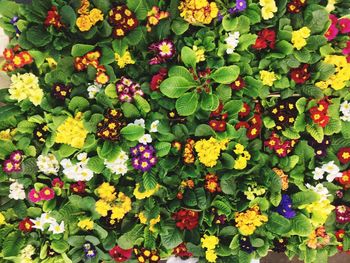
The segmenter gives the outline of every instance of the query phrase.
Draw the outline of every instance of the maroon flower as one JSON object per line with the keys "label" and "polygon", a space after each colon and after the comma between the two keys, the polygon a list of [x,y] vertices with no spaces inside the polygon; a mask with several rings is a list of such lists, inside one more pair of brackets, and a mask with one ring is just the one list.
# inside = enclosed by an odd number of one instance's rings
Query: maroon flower
{"label": "maroon flower", "polygon": [[198,212],[186,209],[180,209],[179,211],[173,214],[173,219],[178,222],[176,222],[176,226],[182,230],[187,229],[187,230],[191,230],[197,227],[198,225],[199,214]]}
{"label": "maroon flower", "polygon": [[346,164],[350,162],[350,147],[342,147],[344,148],[340,148],[337,154],[337,156],[339,160],[342,164]]}
{"label": "maroon flower", "polygon": [[27,217],[25,218],[20,222],[19,223],[19,227],[18,225],[19,230],[21,230],[23,232],[31,232],[32,230],[32,226],[35,224],[29,219],[31,218]]}
{"label": "maroon flower", "polygon": [[186,244],[184,243],[182,243],[177,246],[177,247],[173,249],[173,254],[177,256],[178,257],[182,257],[180,258],[185,259],[193,256],[193,254],[187,250]]}
{"label": "maroon flower", "polygon": [[55,177],[52,181],[52,187],[54,187],[63,188],[64,184],[62,180],[61,179],[57,177],[56,179]]}
{"label": "maroon flower", "polygon": [[166,68],[161,68],[157,74],[153,75],[152,79],[150,83],[150,87],[152,91],[158,91],[160,86],[160,85],[166,77],[168,72]]}
{"label": "maroon flower", "polygon": [[124,262],[131,258],[132,254],[132,248],[130,249],[125,250],[118,246],[114,246],[109,252],[110,256],[116,261],[114,262]]}
{"label": "maroon flower", "polygon": [[85,193],[86,185],[87,184],[83,181],[78,181],[78,182],[71,185],[70,188],[72,192],[76,194],[81,195]]}
{"label": "maroon flower", "polygon": [[244,88],[245,87],[245,83],[242,77],[240,75],[235,81],[230,84],[231,89],[237,91],[238,91]]}
{"label": "maroon flower", "polygon": [[306,82],[309,79],[311,75],[309,71],[309,64],[303,64],[299,67],[291,70],[291,74],[290,74],[293,81],[298,84],[302,84]]}
{"label": "maroon flower", "polygon": [[255,43],[252,47],[255,49],[260,50],[265,49],[269,47],[270,49],[274,49],[275,47],[276,38],[276,34],[274,30],[266,28],[268,29],[266,29],[261,30],[258,34],[258,38],[257,38]]}

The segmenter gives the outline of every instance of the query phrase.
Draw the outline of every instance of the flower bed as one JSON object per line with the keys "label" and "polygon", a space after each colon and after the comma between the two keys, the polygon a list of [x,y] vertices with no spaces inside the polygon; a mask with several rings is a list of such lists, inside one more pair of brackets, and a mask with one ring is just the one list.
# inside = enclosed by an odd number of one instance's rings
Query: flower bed
{"label": "flower bed", "polygon": [[149,1],[143,0],[33,0],[28,4],[17,4],[13,1],[3,0],[0,5],[1,25],[10,37],[10,43],[4,54],[2,69],[11,76],[10,88],[0,90],[0,153],[1,164],[0,181],[0,254],[1,262],[157,262],[170,256],[199,258],[201,262],[249,262],[254,258],[265,257],[270,249],[309,262],[323,261],[337,251],[350,251],[350,167],[350,37],[350,4],[344,0],[247,0],[226,1],[190,0]]}

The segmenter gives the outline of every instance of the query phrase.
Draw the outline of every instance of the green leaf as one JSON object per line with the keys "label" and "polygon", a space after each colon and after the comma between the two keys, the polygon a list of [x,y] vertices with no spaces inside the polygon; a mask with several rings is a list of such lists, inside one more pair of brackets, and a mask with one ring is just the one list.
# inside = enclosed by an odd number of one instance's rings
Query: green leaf
{"label": "green leaf", "polygon": [[186,93],[177,99],[175,106],[177,111],[179,115],[184,116],[188,116],[194,114],[197,108],[198,104],[199,97],[198,93],[194,92],[188,92],[190,93]]}
{"label": "green leaf", "polygon": [[105,93],[108,97],[113,99],[116,98],[117,98],[117,94],[115,84],[112,84],[112,83],[108,85],[105,89]]}
{"label": "green leaf", "polygon": [[100,159],[98,156],[94,156],[94,157],[89,158],[87,166],[89,169],[96,173],[101,173],[104,169],[104,160]]}
{"label": "green leaf", "polygon": [[181,51],[181,59],[185,65],[189,67],[196,68],[196,54],[194,50],[186,46],[184,46]]}
{"label": "green leaf", "polygon": [[170,151],[171,147],[171,143],[167,142],[158,142],[155,144],[156,152],[158,157],[163,157],[167,155]]}
{"label": "green leaf", "polygon": [[129,249],[133,247],[135,241],[141,236],[142,236],[143,230],[143,226],[139,224],[133,227],[133,229],[128,232],[123,234],[117,241],[118,245],[123,249]]}
{"label": "green leaf", "polygon": [[239,37],[239,42],[238,49],[239,51],[243,51],[247,50],[250,46],[254,44],[257,38],[257,35],[253,34],[244,34]]}
{"label": "green leaf", "polygon": [[167,230],[166,233],[160,235],[161,237],[162,245],[167,249],[172,249],[176,247],[181,243],[183,242],[182,236],[180,230],[176,227],[167,227],[166,230]]}
{"label": "green leaf", "polygon": [[319,143],[321,143],[323,141],[324,137],[324,133],[323,128],[316,124],[313,125],[306,125],[306,131]]}
{"label": "green leaf", "polygon": [[181,35],[187,31],[189,27],[189,23],[180,18],[175,18],[177,19],[174,19],[171,25],[171,28],[173,32],[177,35]]}
{"label": "green leaf", "polygon": [[225,214],[223,215],[229,216],[231,213],[231,209],[230,205],[226,202],[222,200],[217,199],[212,202],[212,206],[217,208],[218,209],[218,213],[219,215],[221,214]]}
{"label": "green leaf", "polygon": [[135,141],[141,138],[144,134],[144,128],[138,125],[134,125],[132,124],[127,126],[122,129],[121,130],[121,135],[126,139],[130,141]]}
{"label": "green leaf", "polygon": [[238,113],[239,112],[240,112],[243,107],[243,102],[240,100],[230,100],[232,101],[228,101],[224,106],[224,111],[226,111],[229,115],[233,115]]}
{"label": "green leaf", "polygon": [[144,173],[142,178],[143,180],[143,184],[146,190],[150,190],[155,188],[157,185],[157,181],[154,174],[150,172],[145,172],[147,173]]}
{"label": "green leaf", "polygon": [[140,112],[139,111],[133,104],[126,102],[121,105],[121,108],[125,117],[128,118],[136,118],[140,116]]}
{"label": "green leaf", "polygon": [[60,10],[59,14],[60,14],[62,22],[66,25],[67,25],[71,28],[73,28],[75,26],[76,18],[77,20],[76,14],[74,10],[71,6],[67,5],[64,5]]}
{"label": "green leaf", "polygon": [[[342,125],[340,120],[335,118],[330,118],[329,122],[324,129],[324,134],[328,136],[335,134],[340,132],[342,128]],[[332,114],[331,116],[333,116]]]}
{"label": "green leaf", "polygon": [[217,109],[219,105],[219,98],[214,94],[202,93],[201,106],[202,109],[208,111],[213,111]]}
{"label": "green leaf", "polygon": [[195,87],[196,83],[197,82],[187,80],[186,78],[178,76],[174,76],[165,80],[161,83],[160,88],[161,92],[166,96],[170,98],[178,98],[188,91],[191,88]]}
{"label": "green leaf", "polygon": [[76,44],[72,47],[71,54],[71,55],[75,57],[82,56],[91,51],[94,50],[95,46],[91,45],[81,44]]}
{"label": "green leaf", "polygon": [[134,12],[135,12],[137,19],[142,20],[144,20],[147,16],[147,12],[148,12],[147,8],[147,4],[143,1],[145,0],[127,0],[127,6]]}
{"label": "green leaf", "polygon": [[197,126],[195,132],[195,136],[200,137],[208,136],[212,136],[215,135],[215,132],[209,125],[205,124],[201,124]]}
{"label": "green leaf", "polygon": [[181,66],[172,66],[168,72],[168,76],[171,77],[175,76],[182,77],[186,79],[191,82],[194,81],[193,76],[185,67]]}
{"label": "green leaf", "polygon": [[29,27],[26,32],[27,40],[37,47],[42,47],[50,43],[52,39],[52,35],[46,31],[44,27],[42,26],[31,26],[33,27]]}
{"label": "green leaf", "polygon": [[229,86],[222,84],[221,85],[220,84],[216,90],[218,96],[221,101],[225,103],[227,101],[232,97],[232,90]]}
{"label": "green leaf", "polygon": [[56,252],[60,254],[63,253],[69,249],[69,245],[66,241],[62,240],[53,240],[51,244],[51,248]]}
{"label": "green leaf", "polygon": [[291,228],[291,224],[289,220],[282,216],[277,213],[273,212],[269,217],[268,221],[266,224],[266,228],[270,231],[279,235],[283,235],[287,234],[290,230]]}
{"label": "green leaf", "polygon": [[302,214],[299,214],[293,218],[292,221],[292,229],[295,235],[302,236],[300,237],[305,237],[309,236],[313,229],[312,225],[310,221],[306,216]]}
{"label": "green leaf", "polygon": [[25,244],[26,240],[25,238],[21,236],[21,232],[20,231],[16,231],[11,233],[5,237],[2,243],[2,253],[4,257],[18,256],[23,245]]}
{"label": "green leaf", "polygon": [[286,55],[288,55],[292,54],[294,49],[293,45],[289,43],[289,42],[285,40],[283,40],[279,41],[276,45],[276,49],[280,52]]}
{"label": "green leaf", "polygon": [[223,18],[222,23],[223,27],[225,31],[233,31],[238,25],[238,20],[237,18],[233,18],[229,15],[227,15]]}
{"label": "green leaf", "polygon": [[138,108],[142,111],[140,112],[147,113],[151,111],[151,107],[148,101],[141,96],[137,94],[138,95],[134,96],[134,99]]}
{"label": "green leaf", "polygon": [[210,75],[210,76],[215,82],[225,84],[229,84],[236,80],[239,75],[240,71],[240,69],[238,66],[234,65],[230,66],[225,66],[220,68]]}
{"label": "green leaf", "polygon": [[76,110],[81,111],[82,111],[88,107],[89,107],[90,104],[88,100],[83,97],[77,96],[76,96],[72,98],[72,99],[69,103],[68,107],[70,111],[75,112]]}
{"label": "green leaf", "polygon": [[311,204],[311,203],[319,201],[320,197],[317,193],[311,190],[307,190],[309,191],[300,192],[296,193],[291,196],[293,205],[294,207],[298,207],[307,204]]}

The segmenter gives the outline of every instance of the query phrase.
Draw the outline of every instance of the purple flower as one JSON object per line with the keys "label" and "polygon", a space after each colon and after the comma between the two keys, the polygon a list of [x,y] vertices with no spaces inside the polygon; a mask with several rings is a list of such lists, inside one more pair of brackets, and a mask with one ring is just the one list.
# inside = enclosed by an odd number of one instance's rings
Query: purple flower
{"label": "purple flower", "polygon": [[152,166],[156,165],[157,162],[157,158],[156,157],[152,157],[149,161]]}
{"label": "purple flower", "polygon": [[237,8],[236,7],[234,8],[229,8],[228,10],[229,14],[231,14],[232,15],[237,13]]}
{"label": "purple flower", "polygon": [[153,157],[153,152],[147,149],[147,150],[144,151],[141,155],[142,158],[145,159],[149,160],[150,159]]}
{"label": "purple flower", "polygon": [[246,8],[247,7],[246,0],[237,0],[236,3],[236,7],[239,12],[244,11]]}
{"label": "purple flower", "polygon": [[5,173],[10,173],[15,171],[15,165],[12,161],[8,159],[9,160],[5,160],[2,165],[2,168]]}
{"label": "purple flower", "polygon": [[139,153],[137,146],[130,148],[130,153],[132,156],[133,157],[137,156]]}
{"label": "purple flower", "polygon": [[83,245],[83,246],[85,254],[86,257],[89,258],[94,258],[96,256],[97,252],[94,246],[94,245],[89,242],[88,242]]}
{"label": "purple flower", "polygon": [[9,158],[12,162],[16,163],[20,163],[22,161],[23,153],[21,151],[17,150],[13,152],[12,152]]}
{"label": "purple flower", "polygon": [[292,208],[292,201],[290,197],[288,195],[284,194],[282,195],[282,199],[279,205],[276,210],[278,213],[288,219],[295,217],[296,213]]}
{"label": "purple flower", "polygon": [[218,17],[217,15],[218,22],[221,22],[223,20],[223,16],[219,11],[218,13]]}
{"label": "purple flower", "polygon": [[145,159],[141,159],[139,160],[140,164],[139,166],[141,171],[144,172],[145,172],[149,171],[152,167],[152,166],[149,160]]}
{"label": "purple flower", "polygon": [[139,158],[135,157],[132,159],[132,164],[133,168],[139,170],[140,168],[140,163]]}
{"label": "purple flower", "polygon": [[10,21],[10,22],[13,26],[15,24],[19,21],[19,17],[18,16],[14,16]]}
{"label": "purple flower", "polygon": [[148,147],[142,144],[138,144],[137,147],[137,149],[139,152],[140,153],[144,152],[147,148],[145,147]]}

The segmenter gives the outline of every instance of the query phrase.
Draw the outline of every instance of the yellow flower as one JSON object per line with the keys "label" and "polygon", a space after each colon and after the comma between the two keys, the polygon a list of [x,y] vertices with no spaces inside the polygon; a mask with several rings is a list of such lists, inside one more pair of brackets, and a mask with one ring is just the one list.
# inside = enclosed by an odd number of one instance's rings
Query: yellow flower
{"label": "yellow flower", "polygon": [[234,169],[239,170],[245,169],[247,166],[247,159],[245,158],[246,157],[240,156],[235,160]]}
{"label": "yellow flower", "polygon": [[78,17],[76,21],[76,24],[80,31],[84,32],[85,31],[89,31],[93,25],[90,19],[90,16],[88,15],[82,15]]}
{"label": "yellow flower", "polygon": [[208,167],[214,167],[216,164],[221,152],[221,150],[225,150],[227,145],[228,141],[227,139],[220,141],[212,137],[209,140],[203,139],[200,140],[195,143],[195,149],[198,153],[199,161],[203,164]]}
{"label": "yellow flower", "polygon": [[320,226],[324,225],[329,215],[334,209],[335,208],[328,199],[325,199],[306,205],[305,209],[310,213],[312,214],[311,221],[312,224],[317,227]]}
{"label": "yellow flower", "polygon": [[261,215],[260,210],[258,206],[253,206],[253,207],[249,209],[244,212],[240,212],[235,214],[235,218],[236,226],[239,230],[242,235],[252,235],[256,229],[258,227],[262,225],[263,223],[268,221],[268,220],[267,216],[263,215]]}
{"label": "yellow flower", "polygon": [[237,154],[242,154],[245,148],[242,144],[238,143],[235,145],[234,153]]}
{"label": "yellow flower", "polygon": [[82,119],[81,121],[82,113],[81,114],[80,112],[76,114],[75,118],[69,117],[57,128],[57,134],[55,139],[55,143],[62,143],[70,145],[73,147],[78,148],[82,148],[84,145],[85,139],[88,133],[86,129],[84,127]]}
{"label": "yellow flower", "polygon": [[329,13],[333,11],[335,9],[335,5],[337,1],[338,0],[328,0],[327,6],[325,8]]}
{"label": "yellow flower", "polygon": [[6,224],[6,221],[4,216],[0,211],[0,225],[2,225]]}
{"label": "yellow flower", "polygon": [[214,251],[216,250],[210,249],[205,252],[206,260],[209,262],[216,262],[217,256],[216,252]]}
{"label": "yellow flower", "polygon": [[15,135],[16,131],[14,128],[12,131],[9,129],[4,130],[0,131],[0,140],[11,140],[14,135]]}
{"label": "yellow flower", "polygon": [[135,61],[133,60],[129,51],[127,51],[121,56],[117,53],[115,53],[115,59],[117,63],[120,68],[124,68],[127,64],[135,64]]}
{"label": "yellow flower", "polygon": [[203,61],[205,61],[205,49],[201,47],[200,48],[195,45],[192,48],[196,55],[196,61],[197,63]]}
{"label": "yellow flower", "polygon": [[103,182],[97,189],[97,192],[100,198],[108,202],[110,202],[116,199],[115,187],[111,185],[107,182]]}
{"label": "yellow flower", "polygon": [[84,230],[92,230],[94,227],[94,223],[91,219],[87,218],[86,219],[80,220],[77,225],[79,225],[77,226]]}
{"label": "yellow flower", "polygon": [[213,235],[208,235],[204,234],[204,235],[201,239],[201,244],[202,248],[208,248],[206,249],[211,250],[214,249],[219,243],[219,238]]}
{"label": "yellow flower", "polygon": [[277,8],[276,4],[274,0],[260,0],[260,2],[259,2],[262,7],[261,12],[263,19],[266,20],[270,19],[274,17],[274,13],[276,13],[278,9]]}
{"label": "yellow flower", "polygon": [[[155,232],[155,227],[154,227],[159,221],[160,223],[160,215],[158,215],[157,218],[152,218],[149,222],[149,228],[151,232]],[[140,222],[140,223],[145,224],[147,224],[148,219],[145,214],[144,212],[140,212],[138,215]]]}
{"label": "yellow flower", "polygon": [[291,42],[292,42],[294,47],[298,50],[302,49],[307,43],[306,39],[309,37],[311,32],[309,28],[305,27],[304,27],[300,29],[292,32],[292,37]]}
{"label": "yellow flower", "polygon": [[137,183],[133,192],[134,195],[136,199],[140,199],[139,200],[147,198],[151,196],[158,191],[159,187],[159,185],[157,185],[154,189],[146,190],[143,192],[141,192],[139,191],[140,185]]}
{"label": "yellow flower", "polygon": [[98,200],[95,204],[95,208],[96,212],[102,216],[107,216],[109,210],[111,210],[111,208],[110,204],[102,199]]}
{"label": "yellow flower", "polygon": [[26,74],[21,74],[13,75],[11,78],[11,82],[12,82],[9,89],[10,97],[11,99],[19,101],[19,102],[25,99],[28,99],[36,106],[40,104],[44,95],[43,91],[40,87],[39,84],[39,80],[34,74],[30,73],[24,73]]}
{"label": "yellow flower", "polygon": [[112,209],[111,219],[115,219],[119,220],[123,218],[131,209],[131,199],[123,193],[121,192],[119,192],[116,204],[113,204]]}
{"label": "yellow flower", "polygon": [[217,6],[215,2],[210,2],[210,3],[206,0],[182,0],[179,5],[180,15],[182,17],[188,22],[192,24],[208,24],[212,22],[213,18],[217,17],[219,11]]}
{"label": "yellow flower", "polygon": [[261,70],[260,73],[260,79],[262,80],[263,84],[263,85],[272,86],[274,82],[275,80],[276,82],[277,78],[274,72],[264,71],[266,70]]}
{"label": "yellow flower", "polygon": [[57,66],[57,61],[51,57],[47,57],[49,58],[46,58],[46,60],[48,63],[50,68],[53,69]]}
{"label": "yellow flower", "polygon": [[97,22],[102,21],[103,21],[103,15],[102,11],[96,8],[95,8],[91,10],[89,14],[90,22],[91,20],[92,25],[95,25]]}

